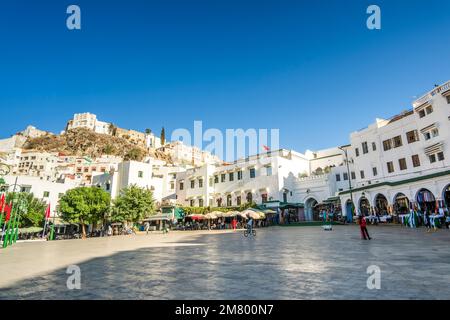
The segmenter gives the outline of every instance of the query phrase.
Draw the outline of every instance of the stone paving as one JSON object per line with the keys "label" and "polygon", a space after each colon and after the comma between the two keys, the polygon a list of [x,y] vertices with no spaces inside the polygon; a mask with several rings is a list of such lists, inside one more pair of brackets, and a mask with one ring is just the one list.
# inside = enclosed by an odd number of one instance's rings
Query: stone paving
{"label": "stone paving", "polygon": [[[66,268],[60,268],[50,272],[22,280],[0,289],[0,299],[297,299],[450,299],[450,230],[443,230],[427,234],[424,229],[409,229],[396,226],[369,226],[369,231],[375,240],[369,241],[361,240],[357,226],[336,226],[333,231],[324,231],[319,227],[275,227],[257,230],[257,238],[244,238],[242,232],[204,235],[188,240],[198,245],[151,247],[144,247],[133,250],[118,252],[108,256],[89,259],[78,264],[81,269],[81,290],[68,290],[66,286],[67,277]],[[381,290],[369,290],[366,285],[368,276],[366,271],[369,264],[381,267]],[[59,252],[76,249],[72,241],[52,242]],[[83,245],[93,240],[85,240]],[[132,237],[125,241],[134,241]]]}

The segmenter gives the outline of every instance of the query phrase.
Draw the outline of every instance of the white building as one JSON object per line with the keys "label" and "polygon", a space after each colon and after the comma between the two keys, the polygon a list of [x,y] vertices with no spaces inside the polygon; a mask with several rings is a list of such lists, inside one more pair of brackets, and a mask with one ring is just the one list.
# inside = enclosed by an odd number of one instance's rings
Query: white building
{"label": "white building", "polygon": [[12,173],[21,176],[25,175],[39,177],[45,180],[50,181],[54,181],[56,177],[54,168],[58,165],[58,154],[56,153],[41,152],[35,151],[22,151],[20,154],[20,158],[18,162],[13,166]]}
{"label": "white building", "polygon": [[230,164],[207,164],[200,167],[189,169],[184,173],[180,173],[177,183],[178,204],[182,205],[203,207],[201,206],[222,207],[237,206],[253,202],[260,204],[271,202],[290,202],[295,201],[296,197],[294,193],[296,182],[302,174],[310,171],[310,164],[307,157],[297,152],[282,149],[275,151],[269,152],[238,160]]}
{"label": "white building", "polygon": [[[44,200],[46,203],[50,203],[51,207],[51,217],[57,216],[57,206],[61,197],[69,190],[78,187],[78,184],[71,181],[67,181],[59,183],[44,180],[38,177],[8,175],[4,177],[6,184],[3,186],[1,191],[13,192],[15,183],[17,178],[16,192],[28,192],[33,194],[36,198]],[[44,212],[42,212],[43,216]]]}
{"label": "white building", "polygon": [[121,190],[131,185],[137,185],[138,187],[150,189],[153,193],[153,196],[157,206],[162,204],[166,200],[175,199],[175,184],[177,172],[182,169],[174,167],[166,167],[162,166],[162,162],[154,159],[147,162],[128,161],[119,163],[117,170],[94,176],[92,185],[100,187],[111,194],[111,198],[114,199],[119,195]]}
{"label": "white building", "polygon": [[450,207],[450,81],[431,91],[413,103],[413,108],[387,120],[377,119],[375,123],[364,129],[351,134],[351,146],[348,155],[353,165],[354,178],[352,192],[348,188],[339,194],[344,212],[349,213],[352,198],[359,213],[366,213],[370,210],[377,210],[381,212],[390,211],[400,213],[405,212],[410,204],[425,209],[434,210],[437,200],[442,200]]}
{"label": "white building", "polygon": [[36,127],[30,125],[24,130],[20,133],[20,134],[24,136],[24,137],[35,138],[47,135],[49,132],[37,129]]}
{"label": "white building", "polygon": [[100,134],[110,134],[111,125],[109,123],[97,120],[97,115],[87,112],[85,113],[74,114],[73,120],[70,120],[67,124],[66,131],[73,129],[81,128],[85,128],[93,131]]}
{"label": "white building", "polygon": [[205,164],[210,164],[221,163],[222,160],[209,152],[201,150],[198,147],[185,145],[180,141],[175,141],[165,145],[164,150],[171,156],[172,160],[175,164],[188,164],[194,166],[201,166]]}

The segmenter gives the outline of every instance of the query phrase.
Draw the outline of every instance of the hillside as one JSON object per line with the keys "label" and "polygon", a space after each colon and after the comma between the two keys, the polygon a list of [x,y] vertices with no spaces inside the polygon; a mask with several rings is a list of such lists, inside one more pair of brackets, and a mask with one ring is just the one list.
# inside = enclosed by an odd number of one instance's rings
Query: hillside
{"label": "hillside", "polygon": [[44,152],[59,152],[69,156],[88,156],[93,158],[105,155],[111,155],[123,157],[126,160],[131,160],[142,161],[148,154],[146,149],[127,140],[127,139],[96,133],[87,129],[80,128],[71,130],[64,134],[60,135],[56,135],[50,134],[35,138],[28,138],[23,147],[26,150],[32,150]]}

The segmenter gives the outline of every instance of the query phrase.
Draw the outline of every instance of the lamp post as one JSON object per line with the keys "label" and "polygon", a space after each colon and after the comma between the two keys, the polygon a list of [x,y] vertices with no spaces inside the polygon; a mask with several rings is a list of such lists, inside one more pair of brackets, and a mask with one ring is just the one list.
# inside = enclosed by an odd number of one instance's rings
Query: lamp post
{"label": "lamp post", "polygon": [[347,168],[348,179],[350,195],[352,205],[352,209],[354,207],[353,194],[352,190],[351,177],[349,165],[349,162],[347,149],[345,149],[342,147],[337,147],[344,152],[345,156],[345,160]]}

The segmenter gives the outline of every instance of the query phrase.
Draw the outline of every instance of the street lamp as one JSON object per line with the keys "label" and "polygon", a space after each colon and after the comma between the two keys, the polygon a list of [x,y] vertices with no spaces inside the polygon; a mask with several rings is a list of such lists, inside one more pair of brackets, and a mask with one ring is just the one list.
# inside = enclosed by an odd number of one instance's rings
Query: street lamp
{"label": "street lamp", "polygon": [[345,156],[345,160],[347,168],[348,179],[349,185],[350,196],[352,204],[352,207],[354,207],[353,194],[352,190],[351,177],[349,166],[349,162],[347,149],[345,149],[342,147],[338,147],[340,150],[344,152]]}

